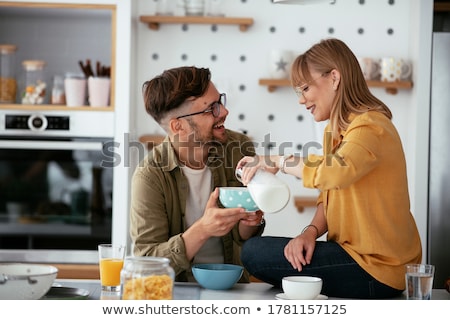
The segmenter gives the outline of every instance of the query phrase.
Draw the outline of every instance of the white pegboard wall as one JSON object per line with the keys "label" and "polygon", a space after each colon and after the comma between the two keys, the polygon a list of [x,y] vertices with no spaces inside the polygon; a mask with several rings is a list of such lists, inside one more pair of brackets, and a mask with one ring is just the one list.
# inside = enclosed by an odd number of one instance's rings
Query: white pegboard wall
{"label": "white pegboard wall", "polygon": [[[398,56],[409,59],[410,41],[409,27],[411,2],[407,0],[336,0],[336,4],[304,5],[289,5],[273,4],[271,0],[223,0],[222,6],[226,16],[241,17],[252,17],[255,22],[246,32],[241,32],[237,26],[184,25],[161,25],[158,31],[150,30],[146,24],[137,23],[137,64],[136,77],[138,85],[135,92],[138,98],[134,111],[137,131],[137,135],[163,132],[144,111],[140,90],[142,83],[168,68],[184,65],[194,65],[210,68],[218,89],[227,93],[229,114],[225,125],[230,129],[245,130],[259,146],[269,134],[275,146],[271,152],[277,153],[279,145],[288,143],[293,147],[283,153],[300,152],[298,146],[317,140],[316,127],[311,116],[298,102],[292,88],[279,88],[273,93],[268,92],[267,88],[258,84],[259,79],[268,77],[268,55],[271,49],[285,49],[300,53],[306,50],[313,44],[324,38],[335,37],[344,40],[357,56],[381,57],[386,56]],[[308,223],[312,213],[311,209],[300,215],[291,203],[283,212],[265,217],[269,220],[265,234],[278,235],[296,235],[304,224]],[[394,121],[406,146],[407,156],[408,108],[411,104],[411,97],[408,91],[401,91],[395,96],[389,95],[382,89],[373,89],[374,94],[387,103],[394,112]],[[293,195],[311,195],[317,192],[303,188],[300,181],[286,177]],[[155,14],[156,1],[138,1],[138,15]],[[257,147],[260,153],[268,151],[261,147]]]}

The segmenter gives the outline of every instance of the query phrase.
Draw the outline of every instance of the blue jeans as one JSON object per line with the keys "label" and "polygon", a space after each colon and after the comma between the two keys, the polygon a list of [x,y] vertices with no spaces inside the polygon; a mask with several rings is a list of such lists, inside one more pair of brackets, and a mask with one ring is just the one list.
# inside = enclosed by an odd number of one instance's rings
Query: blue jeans
{"label": "blue jeans", "polygon": [[359,266],[355,261],[340,245],[335,242],[327,241],[317,241],[314,253],[310,264],[304,266],[301,272],[294,269],[284,256],[284,248],[292,238],[263,236],[265,237],[252,237],[244,243],[241,254],[241,259],[245,267],[251,275],[263,281],[271,284],[277,287],[281,287],[281,280],[284,276],[299,275],[306,275],[319,277],[323,279],[323,283],[322,294],[332,297],[364,299],[379,299],[392,298],[400,295],[403,291],[388,286],[376,280]]}

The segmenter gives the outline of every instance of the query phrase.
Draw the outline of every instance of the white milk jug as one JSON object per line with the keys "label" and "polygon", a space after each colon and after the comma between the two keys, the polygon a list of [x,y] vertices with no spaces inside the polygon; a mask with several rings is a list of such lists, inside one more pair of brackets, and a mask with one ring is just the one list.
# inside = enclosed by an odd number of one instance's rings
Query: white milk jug
{"label": "white milk jug", "polygon": [[[287,204],[290,198],[290,191],[287,185],[273,174],[261,169],[256,172],[254,176],[248,184],[247,187],[253,199],[260,210],[266,213],[274,213],[283,209]],[[238,180],[241,182],[242,169],[236,169],[235,174]]]}

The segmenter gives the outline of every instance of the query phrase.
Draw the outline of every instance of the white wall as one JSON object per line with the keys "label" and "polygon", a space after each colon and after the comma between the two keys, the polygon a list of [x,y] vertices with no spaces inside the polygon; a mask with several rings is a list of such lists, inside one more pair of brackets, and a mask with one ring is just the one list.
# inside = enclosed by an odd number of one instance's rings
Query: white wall
{"label": "white wall", "polygon": [[[292,146],[288,151],[298,152],[297,145],[316,140],[315,127],[312,118],[298,102],[291,88],[281,88],[270,94],[266,87],[258,85],[259,78],[269,77],[267,60],[270,49],[286,49],[301,53],[323,38],[332,37],[340,38],[347,43],[357,56],[381,57],[386,56],[399,56],[411,61],[414,65],[413,76],[414,85],[412,90],[401,90],[395,95],[387,94],[385,90],[373,88],[372,92],[390,107],[394,115],[394,120],[404,144],[409,172],[412,206],[414,210],[416,193],[424,190],[415,187],[416,163],[416,128],[419,93],[416,84],[419,54],[423,56],[428,46],[419,47],[417,39],[418,18],[426,14],[432,14],[432,1],[408,0],[385,1],[373,0],[360,1],[350,0],[337,0],[334,5],[327,4],[298,6],[274,4],[269,0],[225,0],[223,4],[223,10],[227,17],[253,17],[255,22],[247,32],[240,32],[237,26],[218,25],[215,32],[210,25],[188,25],[185,32],[181,25],[161,25],[159,31],[150,30],[145,24],[137,22],[136,44],[137,58],[135,97],[139,97],[135,105],[136,135],[163,132],[145,112],[140,94],[141,84],[168,68],[184,65],[194,65],[211,68],[218,89],[227,93],[229,114],[226,125],[230,129],[245,129],[256,142],[261,143],[267,134],[278,147],[282,143],[290,142]],[[311,208],[299,215],[292,203],[280,213],[265,216],[268,223],[265,234],[294,236],[310,221],[313,212]],[[293,178],[283,177],[290,184],[293,196],[314,195],[316,191],[303,188],[300,182]],[[150,15],[155,13],[156,1],[138,1],[137,6],[137,15]],[[176,14],[183,14],[178,8]],[[304,116],[300,122],[298,116]],[[277,147],[272,152],[279,152]],[[265,151],[259,147],[259,152]]]}

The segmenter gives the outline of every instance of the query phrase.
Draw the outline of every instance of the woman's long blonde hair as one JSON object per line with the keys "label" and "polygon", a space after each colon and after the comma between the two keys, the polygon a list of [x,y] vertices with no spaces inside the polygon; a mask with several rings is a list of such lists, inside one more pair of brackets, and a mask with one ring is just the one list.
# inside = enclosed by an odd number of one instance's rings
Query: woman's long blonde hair
{"label": "woman's long blonde hair", "polygon": [[341,75],[337,93],[332,105],[330,117],[330,124],[332,132],[333,144],[335,147],[340,144],[341,136],[341,132],[347,129],[350,123],[349,114],[361,114],[368,111],[377,111],[382,113],[392,120],[392,114],[389,108],[381,101],[372,94],[369,90],[358,61],[354,54],[345,43],[337,39],[332,38],[323,40],[313,46],[304,53],[298,56],[293,63],[291,71],[291,82],[294,87],[308,82],[312,80],[311,71],[315,71],[319,73],[327,73],[334,69],[338,70]]}

